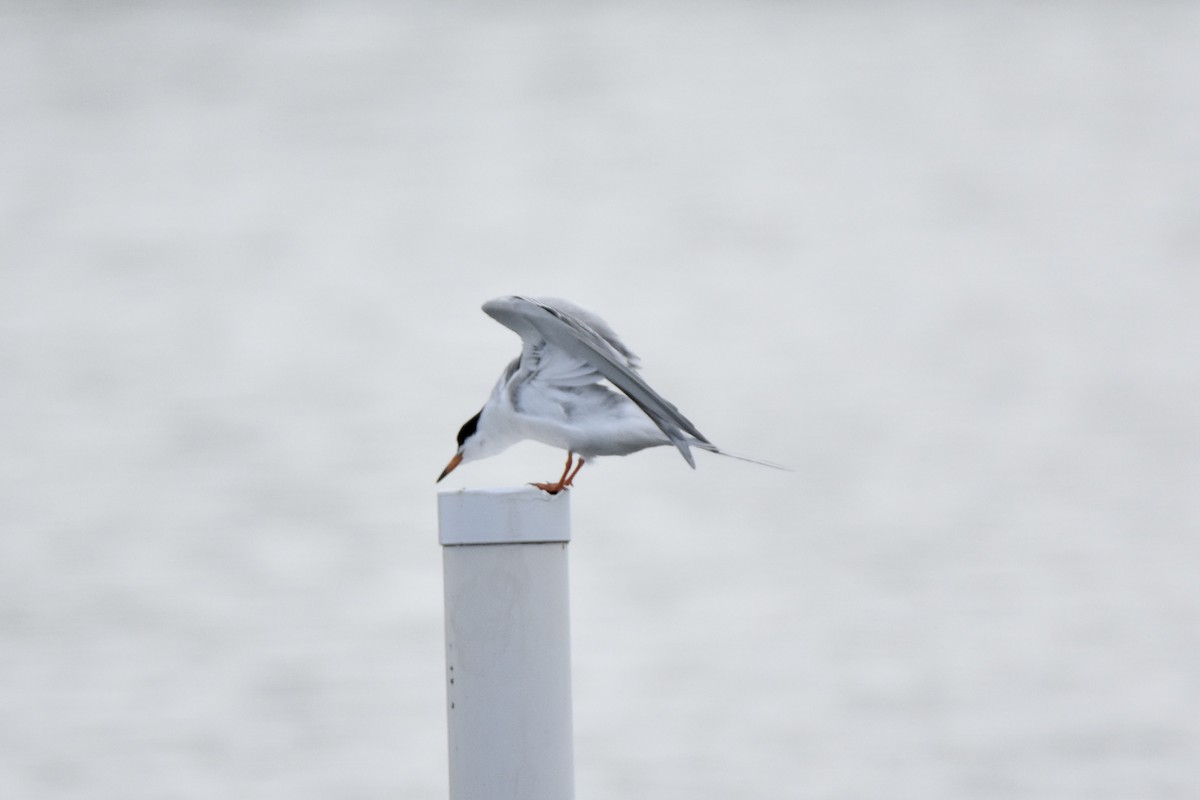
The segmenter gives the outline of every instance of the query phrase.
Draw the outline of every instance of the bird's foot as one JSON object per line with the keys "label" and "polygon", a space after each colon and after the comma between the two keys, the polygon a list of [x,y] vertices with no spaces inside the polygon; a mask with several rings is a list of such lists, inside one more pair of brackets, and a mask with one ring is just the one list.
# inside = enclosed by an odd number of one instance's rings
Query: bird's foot
{"label": "bird's foot", "polygon": [[561,481],[556,483],[543,483],[533,482],[529,484],[552,495],[557,494],[566,488],[570,488]]}

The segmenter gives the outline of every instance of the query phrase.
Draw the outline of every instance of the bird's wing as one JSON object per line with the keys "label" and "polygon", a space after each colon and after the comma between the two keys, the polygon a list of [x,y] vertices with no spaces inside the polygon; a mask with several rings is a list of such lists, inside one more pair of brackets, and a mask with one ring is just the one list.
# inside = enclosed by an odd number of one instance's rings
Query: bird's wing
{"label": "bird's wing", "polygon": [[678,449],[690,466],[696,466],[688,445],[688,436],[707,444],[709,442],[676,407],[653,390],[636,371],[638,361],[605,322],[573,304],[558,300],[509,296],[484,303],[483,311],[518,334],[524,342],[523,362],[528,357],[540,360],[543,370],[553,370],[553,379],[559,383],[566,379],[586,383],[588,374],[604,377],[637,404]]}

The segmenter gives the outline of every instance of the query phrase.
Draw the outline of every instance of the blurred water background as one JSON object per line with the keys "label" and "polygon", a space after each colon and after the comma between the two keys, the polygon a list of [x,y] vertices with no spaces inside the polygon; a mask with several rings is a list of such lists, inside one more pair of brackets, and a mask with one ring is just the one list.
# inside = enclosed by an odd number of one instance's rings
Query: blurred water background
{"label": "blurred water background", "polygon": [[[580,798],[1196,798],[1200,792],[1200,7],[1193,3],[396,3],[4,2],[0,12],[0,788],[3,798],[436,798],[446,796],[441,581],[433,480],[519,341],[477,310],[485,299],[514,292],[564,296],[605,315],[645,360],[645,376],[721,446],[794,466],[790,475],[707,457],[694,473],[666,449],[586,467],[575,492],[572,561],[578,788]],[[442,488],[512,484],[557,476],[561,453],[528,444],[460,470]]]}

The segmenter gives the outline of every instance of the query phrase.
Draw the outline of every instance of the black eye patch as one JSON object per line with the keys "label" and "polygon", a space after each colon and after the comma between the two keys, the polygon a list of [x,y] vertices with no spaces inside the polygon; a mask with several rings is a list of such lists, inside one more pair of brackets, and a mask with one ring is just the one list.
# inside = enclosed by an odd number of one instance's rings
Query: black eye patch
{"label": "black eye patch", "polygon": [[457,435],[457,442],[460,449],[468,438],[476,432],[481,413],[479,412],[469,419],[461,428]]}

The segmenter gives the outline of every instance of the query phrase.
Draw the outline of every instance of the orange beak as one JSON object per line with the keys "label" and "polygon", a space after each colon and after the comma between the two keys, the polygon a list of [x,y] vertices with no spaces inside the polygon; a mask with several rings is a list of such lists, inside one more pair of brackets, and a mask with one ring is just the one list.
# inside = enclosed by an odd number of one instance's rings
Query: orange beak
{"label": "orange beak", "polygon": [[436,482],[439,482],[443,479],[459,465],[462,461],[462,454],[457,452],[438,478]]}

